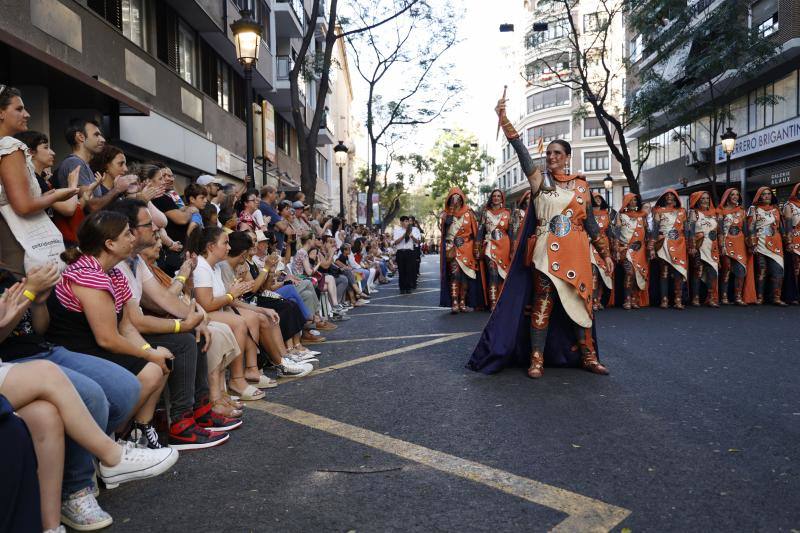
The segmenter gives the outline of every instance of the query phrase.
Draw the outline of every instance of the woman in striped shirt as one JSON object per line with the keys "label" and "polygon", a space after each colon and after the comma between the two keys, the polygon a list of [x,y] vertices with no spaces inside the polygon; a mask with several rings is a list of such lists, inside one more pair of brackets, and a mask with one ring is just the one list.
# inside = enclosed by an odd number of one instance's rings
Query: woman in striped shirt
{"label": "woman in striped shirt", "polygon": [[125,275],[113,266],[129,257],[135,240],[125,216],[114,212],[98,211],[84,220],[77,232],[79,247],[68,250],[61,257],[68,265],[55,289],[48,300],[48,308],[51,318],[46,337],[48,341],[75,351],[92,355],[114,362],[136,375],[142,385],[138,403],[134,411],[134,420],[142,426],[150,426],[156,405],[172,366],[173,355],[166,348],[150,346],[128,320],[126,303],[133,297]]}

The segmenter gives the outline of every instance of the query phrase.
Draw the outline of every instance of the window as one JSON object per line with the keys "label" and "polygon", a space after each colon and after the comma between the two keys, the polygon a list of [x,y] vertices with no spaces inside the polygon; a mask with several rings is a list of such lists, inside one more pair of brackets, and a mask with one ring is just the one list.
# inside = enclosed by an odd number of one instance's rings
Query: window
{"label": "window", "polygon": [[218,105],[228,112],[231,112],[231,77],[230,68],[228,64],[224,62],[221,58],[217,58],[217,67],[216,71],[217,77],[217,91],[216,98]]}
{"label": "window", "polygon": [[544,31],[534,31],[531,29],[526,36],[525,42],[526,48],[530,49],[549,41],[567,36],[570,32],[570,26],[568,21],[565,17],[548,23],[548,29]]}
{"label": "window", "polygon": [[529,114],[540,110],[563,105],[568,105],[570,102],[570,89],[566,87],[559,87],[534,94],[528,97],[527,102],[527,110]]}
{"label": "window", "polygon": [[596,137],[603,136],[604,134],[600,126],[599,118],[593,117],[588,117],[584,119],[583,132],[583,137]]}
{"label": "window", "polygon": [[609,155],[607,150],[603,150],[601,151],[595,151],[583,152],[584,160],[583,169],[588,172],[595,171],[605,171],[609,170]]}
{"label": "window", "polygon": [[797,72],[793,72],[784,78],[775,82],[772,86],[773,95],[776,99],[773,111],[773,123],[778,123],[796,116],[797,114],[798,89],[797,78]]}
{"label": "window", "polygon": [[642,49],[642,35],[638,35],[629,41],[629,49],[628,53],[631,63],[635,63],[641,59]]}
{"label": "window", "polygon": [[779,27],[778,8],[778,0],[759,0],[752,4],[751,9],[751,28],[756,28],[762,37],[766,37],[771,35],[778,31]]}
{"label": "window", "polygon": [[556,139],[570,139],[570,121],[569,120],[554,122],[528,129],[528,146],[538,145],[539,139],[542,138],[543,142],[546,143]]}
{"label": "window", "polygon": [[196,82],[196,70],[195,59],[196,55],[195,46],[195,33],[190,27],[181,20],[179,20],[178,27],[178,56],[177,73],[188,83],[194,85]]}
{"label": "window", "polygon": [[558,78],[555,73],[561,73],[570,69],[570,54],[567,52],[534,61],[526,65],[526,79],[530,82],[542,83],[551,80],[555,83]]}
{"label": "window", "polygon": [[279,113],[275,113],[276,146],[287,154],[290,154],[290,126]]}
{"label": "window", "polygon": [[518,181],[518,171],[517,167],[512,168],[513,183],[515,186]]}
{"label": "window", "polygon": [[144,20],[144,0],[89,0],[87,6],[119,30],[130,40],[141,47],[145,47],[144,30],[143,22]]}
{"label": "window", "polygon": [[330,183],[328,173],[328,162],[326,158],[321,154],[317,152],[317,177],[326,183]]}
{"label": "window", "polygon": [[595,12],[597,13],[583,14],[583,22],[584,32],[588,33],[597,32],[603,29],[607,25],[608,17],[606,13]]}

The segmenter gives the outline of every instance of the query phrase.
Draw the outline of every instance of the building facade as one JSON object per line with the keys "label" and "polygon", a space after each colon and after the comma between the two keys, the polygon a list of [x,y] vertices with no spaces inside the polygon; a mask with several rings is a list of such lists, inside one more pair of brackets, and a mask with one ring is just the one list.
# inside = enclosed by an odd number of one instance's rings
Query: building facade
{"label": "building facade", "polygon": [[[77,116],[97,119],[109,143],[121,146],[130,161],[165,160],[176,174],[179,189],[200,174],[211,174],[232,182],[242,180],[246,172],[246,141],[245,106],[253,102],[256,167],[253,185],[270,184],[289,190],[298,190],[300,179],[299,155],[289,96],[288,69],[295,58],[305,27],[313,23],[318,33],[309,54],[313,56],[322,36],[323,17],[310,21],[311,0],[307,0],[263,0],[4,0],[0,28],[0,82],[20,88],[32,116],[28,126],[49,135],[59,161],[70,152],[62,134],[68,121]],[[242,9],[250,9],[263,31],[258,62],[253,70],[252,95],[245,95],[244,71],[237,61],[230,24],[238,20]],[[318,204],[330,206],[331,148],[334,137],[324,124],[318,141]],[[317,79],[304,80],[302,96],[309,119],[315,104]]]}
{"label": "building facade", "polygon": [[[519,45],[524,52],[517,55],[517,70],[520,74],[514,80],[516,87],[511,89],[513,108],[509,108],[508,115],[535,160],[543,158],[547,144],[556,139],[566,140],[572,145],[572,156],[569,166],[570,172],[584,174],[593,190],[597,190],[614,206],[620,205],[623,195],[627,190],[626,182],[617,161],[612,156],[596,118],[585,110],[590,109],[584,100],[583,93],[558,81],[556,73],[568,71],[574,64],[575,58],[565,51],[554,56],[554,50],[568,51],[572,48],[567,40],[569,29],[564,5],[550,0],[526,3],[528,7],[524,33]],[[513,148],[504,142],[497,163],[497,187],[505,191],[509,201],[514,203],[528,188],[527,178],[522,172]],[[609,83],[608,108],[622,109],[625,76],[622,64],[623,52],[620,47],[609,46],[604,53],[606,61],[614,65],[615,75]],[[572,13],[582,41],[590,42],[595,33],[599,8],[597,2],[592,0],[581,0],[572,4]],[[616,17],[610,21],[607,42],[620,42],[624,36],[621,17]],[[548,29],[543,32],[533,32],[533,22],[548,22]],[[589,65],[589,78],[599,72],[599,66]],[[610,190],[604,186],[604,181],[609,174],[614,181]]]}
{"label": "building facade", "polygon": [[[730,73],[721,86],[721,102],[729,108],[732,117],[720,130],[720,134],[730,127],[737,136],[734,151],[731,155],[730,176],[732,185],[744,188],[749,199],[760,186],[772,186],[780,201],[785,200],[794,184],[800,181],[800,92],[800,6],[796,0],[747,0],[747,20],[731,22],[745,24],[778,44],[778,54],[755,76],[745,77],[734,72]],[[703,165],[716,165],[720,191],[726,179],[726,155],[722,150],[721,139],[709,139],[709,117],[693,115],[690,108],[688,117],[679,123],[667,120],[654,120],[649,129],[638,127],[630,131],[630,136],[638,139],[639,145],[651,147],[650,155],[642,164],[641,189],[644,200],[656,198],[667,188],[675,188],[682,195],[701,189],[711,189]],[[667,56],[648,52],[647,39],[629,30],[626,43],[631,65],[628,84],[632,96],[644,69],[669,69],[671,78],[680,83],[683,75],[682,67],[690,49],[677,47]],[[693,24],[702,24],[722,5],[722,0],[694,2]],[[683,133],[690,141],[683,144],[675,133]],[[707,94],[699,90],[697,99],[707,98]]]}

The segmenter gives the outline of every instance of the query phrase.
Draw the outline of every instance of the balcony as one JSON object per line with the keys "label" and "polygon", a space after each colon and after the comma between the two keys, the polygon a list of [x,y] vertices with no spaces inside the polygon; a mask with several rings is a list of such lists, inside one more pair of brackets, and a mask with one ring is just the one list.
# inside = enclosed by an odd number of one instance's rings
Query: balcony
{"label": "balcony", "polygon": [[275,27],[276,37],[281,38],[298,38],[302,37],[304,29],[305,12],[302,1],[298,0],[278,0],[275,5]]}
{"label": "balcony", "polygon": [[326,109],[321,122],[319,133],[317,141],[317,146],[324,146],[334,144],[334,134],[328,127],[328,113]]}
{"label": "balcony", "polygon": [[315,24],[316,35],[317,39],[323,40],[327,32],[327,21],[328,23],[325,1],[323,0],[319,0],[319,8],[318,15],[316,19]]}

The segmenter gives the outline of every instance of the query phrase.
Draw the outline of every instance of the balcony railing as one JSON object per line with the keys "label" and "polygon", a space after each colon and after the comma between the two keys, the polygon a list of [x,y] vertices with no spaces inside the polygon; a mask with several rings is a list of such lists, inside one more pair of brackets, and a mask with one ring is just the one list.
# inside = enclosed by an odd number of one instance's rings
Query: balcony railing
{"label": "balcony railing", "polygon": [[305,12],[302,0],[276,0],[280,3],[284,3],[289,5],[300,23],[301,28],[305,28],[305,18],[306,20]]}
{"label": "balcony railing", "polygon": [[276,76],[278,80],[289,80],[289,75],[294,65],[291,56],[276,56],[277,64],[277,69]]}

